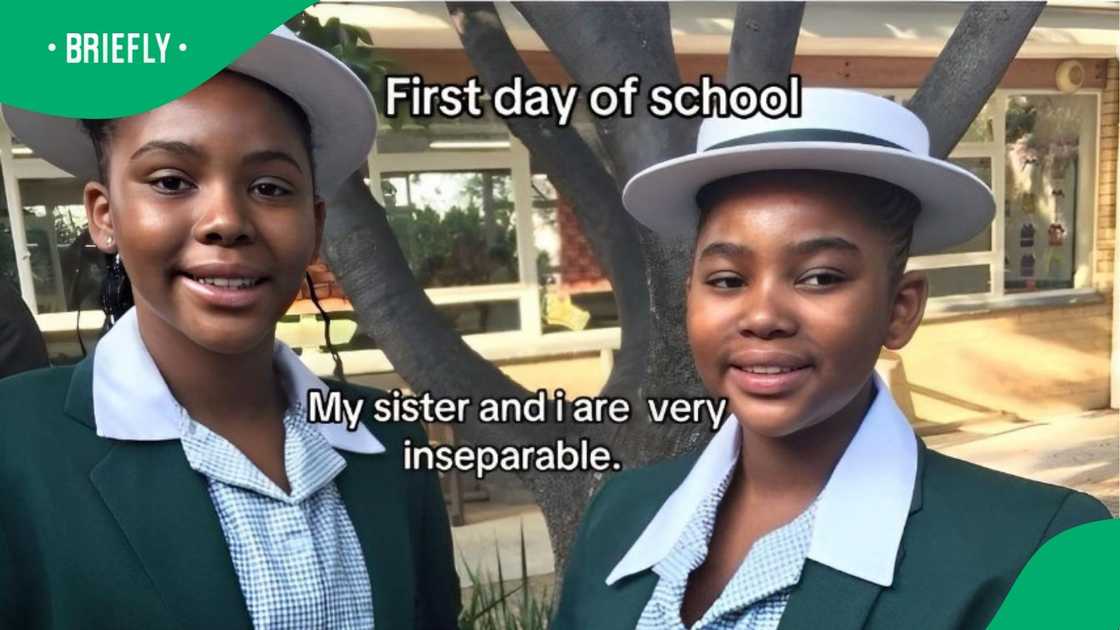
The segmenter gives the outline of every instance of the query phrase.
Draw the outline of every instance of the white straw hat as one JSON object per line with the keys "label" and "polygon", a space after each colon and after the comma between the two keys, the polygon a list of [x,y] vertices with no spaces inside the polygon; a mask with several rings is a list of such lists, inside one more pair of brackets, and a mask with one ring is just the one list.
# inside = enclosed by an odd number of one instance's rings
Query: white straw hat
{"label": "white straw hat", "polygon": [[810,88],[801,90],[801,116],[793,117],[707,118],[700,126],[696,152],[651,166],[634,176],[624,188],[623,201],[627,210],[648,228],[671,237],[694,238],[698,213],[696,195],[704,185],[731,175],[761,171],[784,170],[822,170],[875,177],[908,190],[920,200],[922,208],[914,227],[911,254],[928,254],[968,240],[984,229],[994,218],[995,205],[991,190],[973,174],[949,162],[930,157],[928,130],[918,117],[903,106],[876,95],[844,89]]}
{"label": "white straw hat", "polygon": [[[376,107],[368,90],[359,78],[339,60],[317,47],[301,40],[286,26],[281,25],[225,68],[249,76],[273,87],[291,98],[302,108],[310,124],[316,186],[321,197],[329,197],[345,179],[365,162],[375,137],[377,121]],[[3,114],[8,127],[16,137],[42,158],[81,179],[93,180],[98,178],[98,166],[92,142],[79,119],[40,114],[4,104]]]}

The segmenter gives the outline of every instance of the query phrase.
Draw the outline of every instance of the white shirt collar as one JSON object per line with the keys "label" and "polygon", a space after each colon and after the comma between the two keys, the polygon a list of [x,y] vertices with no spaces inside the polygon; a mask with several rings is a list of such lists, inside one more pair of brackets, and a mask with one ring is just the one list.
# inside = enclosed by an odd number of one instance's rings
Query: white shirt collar
{"label": "white shirt collar", "polygon": [[[93,397],[96,432],[98,436],[112,439],[136,441],[180,440],[180,407],[168,387],[142,340],[135,309],[130,309],[99,342],[93,360]],[[306,402],[308,390],[316,390],[326,393],[328,389],[325,383],[309,370],[286,344],[276,339],[274,350],[274,363],[282,377],[290,400]],[[322,435],[334,448],[364,454],[382,453],[386,449],[364,424],[359,423],[356,431],[348,431],[344,423],[315,423]]]}
{"label": "white shirt collar", "polygon": [[[911,507],[917,472],[917,437],[881,379],[875,373],[876,396],[857,432],[841,457],[819,497],[808,558],[853,576],[886,587],[892,584],[901,538]],[[732,416],[723,426],[700,455],[688,475],[662,506],[630,549],[606,578],[609,586],[624,577],[649,569],[668,554],[700,503],[724,479],[740,456],[740,424]]]}

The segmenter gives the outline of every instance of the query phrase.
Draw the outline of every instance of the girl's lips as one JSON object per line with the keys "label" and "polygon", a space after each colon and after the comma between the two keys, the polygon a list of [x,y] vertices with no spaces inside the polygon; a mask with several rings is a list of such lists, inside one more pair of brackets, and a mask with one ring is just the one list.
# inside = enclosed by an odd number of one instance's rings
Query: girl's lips
{"label": "girl's lips", "polygon": [[748,371],[732,364],[728,369],[728,374],[734,385],[748,394],[762,396],[776,396],[786,394],[800,387],[808,378],[813,368],[812,364],[788,371],[772,374],[766,374]]}
{"label": "girl's lips", "polygon": [[268,279],[261,278],[252,286],[242,288],[226,287],[217,286],[200,282],[186,274],[179,274],[178,278],[190,292],[206,304],[213,307],[229,309],[244,309],[256,305],[262,298],[264,294],[264,286]]}

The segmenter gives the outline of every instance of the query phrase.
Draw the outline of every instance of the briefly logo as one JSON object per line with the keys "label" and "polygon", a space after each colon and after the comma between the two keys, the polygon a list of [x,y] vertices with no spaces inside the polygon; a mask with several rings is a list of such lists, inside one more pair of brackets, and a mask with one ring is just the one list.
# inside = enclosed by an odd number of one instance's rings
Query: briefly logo
{"label": "briefly logo", "polygon": [[[172,38],[170,33],[106,32],[67,32],[65,39],[65,63],[70,64],[165,64]],[[47,47],[49,52],[57,52],[58,46],[52,41]],[[186,52],[188,44],[181,42],[176,47],[181,52]]]}

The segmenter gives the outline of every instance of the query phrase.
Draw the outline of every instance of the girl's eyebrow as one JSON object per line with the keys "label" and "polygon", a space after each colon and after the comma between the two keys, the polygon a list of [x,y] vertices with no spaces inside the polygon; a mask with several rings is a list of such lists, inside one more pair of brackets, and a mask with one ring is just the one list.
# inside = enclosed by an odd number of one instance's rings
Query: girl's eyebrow
{"label": "girl's eyebrow", "polygon": [[277,160],[288,162],[293,166],[302,174],[303,170],[293,156],[286,151],[274,149],[267,149],[250,153],[243,158],[242,162],[245,164],[259,163]]}
{"label": "girl's eyebrow", "polygon": [[[203,157],[203,152],[196,147],[185,142],[175,141],[154,140],[146,143],[134,152],[129,159],[134,160],[148,152],[159,151],[164,151],[183,156],[197,159]],[[284,161],[289,163],[302,173],[302,169],[296,160],[286,151],[275,149],[265,149],[247,154],[242,160],[243,164],[249,164],[265,162],[276,160]]]}
{"label": "girl's eyebrow", "polygon": [[134,152],[129,160],[134,160],[146,153],[154,151],[164,151],[177,154],[188,157],[197,158],[201,157],[202,153],[195,147],[189,144],[178,141],[172,141],[154,140],[146,143]]}
{"label": "girl's eyebrow", "polygon": [[857,245],[846,239],[836,236],[828,236],[809,239],[792,244],[788,249],[794,253],[801,256],[811,255],[823,250],[839,250],[857,253],[861,251]]}
{"label": "girl's eyebrow", "polygon": [[[830,236],[813,238],[791,244],[786,247],[787,251],[799,256],[807,256],[825,250],[836,250],[857,253],[862,250],[854,243],[839,236]],[[722,241],[718,241],[709,244],[699,253],[699,258],[720,256],[731,258],[746,256],[753,252],[749,247],[741,244]]]}
{"label": "girl's eyebrow", "polygon": [[750,252],[749,248],[740,244],[722,241],[719,241],[708,244],[701,252],[698,258],[703,258],[713,256],[721,256],[730,258],[743,256]]}

